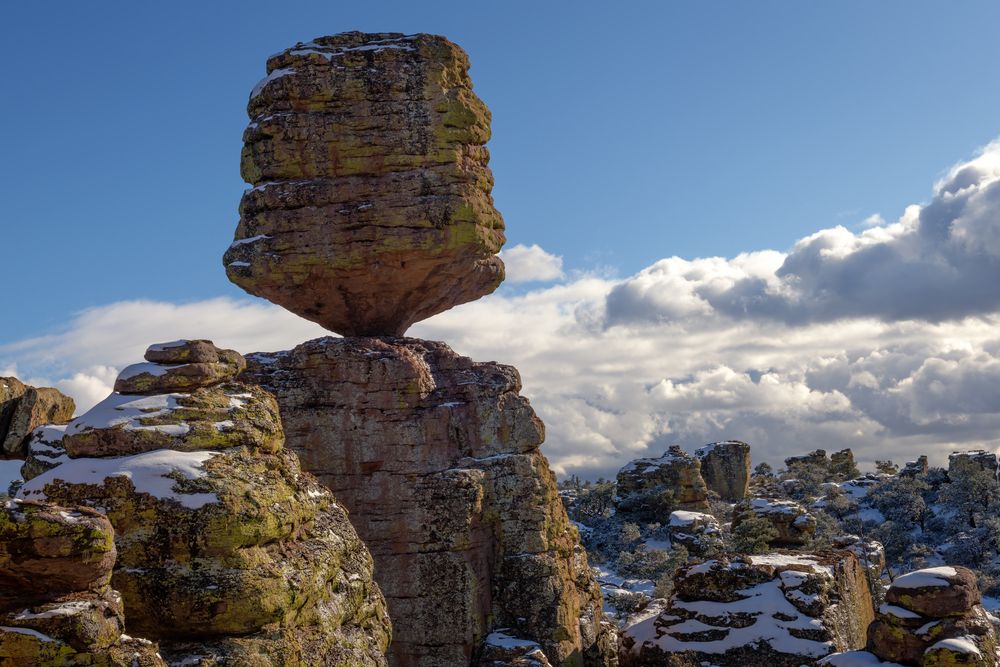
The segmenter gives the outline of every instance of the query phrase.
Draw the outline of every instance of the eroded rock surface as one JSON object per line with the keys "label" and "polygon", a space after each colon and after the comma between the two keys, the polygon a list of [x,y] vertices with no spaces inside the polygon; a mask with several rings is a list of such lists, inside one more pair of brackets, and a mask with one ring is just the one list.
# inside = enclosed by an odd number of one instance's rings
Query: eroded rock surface
{"label": "eroded rock surface", "polygon": [[72,418],[75,407],[73,400],[53,388],[37,388],[27,385],[12,377],[0,377],[0,458],[24,458],[28,439],[33,429],[46,424],[65,424]]}
{"label": "eroded rock surface", "polygon": [[439,36],[352,32],[321,38],[285,50],[267,60],[268,75],[255,87],[247,107],[251,122],[245,132],[241,174],[254,187],[244,193],[235,240],[223,258],[229,278],[243,288],[342,335],[402,335],[412,323],[494,291],[503,279],[503,264],[496,255],[505,241],[503,219],[493,206],[486,143],[490,136],[490,112],[472,90],[467,56],[458,46]]}
{"label": "eroded rock surface", "polygon": [[748,493],[751,469],[750,445],[741,441],[725,441],[708,444],[696,450],[695,455],[700,460],[701,474],[709,490],[718,494],[722,499],[734,502],[744,499]]}
{"label": "eroded rock surface", "polygon": [[873,616],[872,600],[862,564],[850,552],[830,551],[813,553],[774,552],[770,554],[721,558],[687,566],[675,578],[675,592],[664,612],[629,628],[624,641],[622,667],[697,667],[708,665],[719,667],[798,667],[816,664],[818,660],[834,652],[864,647],[867,627]]}
{"label": "eroded rock surface", "polygon": [[750,515],[754,514],[769,521],[777,532],[777,536],[770,543],[775,546],[794,547],[808,544],[816,530],[817,521],[802,505],[790,500],[762,498],[752,498],[738,504],[733,508],[732,525],[734,529]]}
{"label": "eroded rock surface", "polygon": [[387,599],[395,627],[390,659],[397,667],[451,667],[470,664],[485,638],[496,628],[540,644],[552,665],[605,665],[614,662],[610,628],[602,622],[600,590],[588,567],[586,556],[558,496],[555,481],[539,448],[545,431],[526,399],[519,395],[520,379],[515,368],[493,363],[475,363],[442,344],[414,339],[328,338],[307,342],[288,352],[249,355],[245,379],[259,383],[278,397],[288,446],[300,454],[303,466],[315,474],[351,510],[351,519],[376,559],[376,577]]}
{"label": "eroded rock surface", "polygon": [[[383,598],[372,578],[372,561],[340,504],[310,475],[300,470],[297,456],[284,448],[275,400],[258,386],[222,380],[210,373],[203,376],[205,385],[183,392],[126,396],[116,393],[64,429],[42,429],[31,443],[33,459],[45,459],[19,491],[19,497],[100,509],[114,525],[118,559],[111,582],[125,600],[128,633],[159,640],[164,657],[188,665],[289,665],[320,664],[382,667],[390,630]],[[164,376],[157,367],[144,369],[152,379]]]}
{"label": "eroded rock surface", "polygon": [[701,473],[701,465],[699,459],[686,453],[678,446],[670,446],[662,456],[657,458],[643,458],[632,461],[620,470],[617,475],[616,506],[619,511],[652,521],[663,521],[673,509],[693,510],[707,510],[707,487]]}
{"label": "eroded rock surface", "polygon": [[153,643],[124,635],[124,616],[121,596],[109,586],[116,555],[112,525],[102,514],[85,507],[69,507],[26,501],[9,501],[0,508],[0,664],[10,667],[52,667],[66,665],[89,665],[109,667],[165,667]]}

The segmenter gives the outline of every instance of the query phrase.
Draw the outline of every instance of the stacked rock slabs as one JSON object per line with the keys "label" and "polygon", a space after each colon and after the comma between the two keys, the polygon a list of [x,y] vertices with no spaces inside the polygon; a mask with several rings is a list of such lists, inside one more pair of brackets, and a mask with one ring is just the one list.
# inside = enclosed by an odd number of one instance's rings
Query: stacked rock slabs
{"label": "stacked rock slabs", "polygon": [[49,468],[28,480],[20,491],[21,497],[100,508],[113,524],[119,556],[112,583],[125,599],[128,631],[159,640],[165,657],[195,665],[227,661],[231,664],[263,665],[344,664],[378,667],[383,665],[390,630],[382,596],[371,578],[372,560],[349,522],[345,511],[311,475],[301,472],[296,455],[283,449],[283,435],[274,398],[258,387],[232,381],[245,362],[232,351],[212,350],[219,361],[190,361],[191,349],[205,346],[206,341],[182,342],[151,347],[146,358],[163,360],[124,369],[115,386],[144,394],[115,394],[67,426],[61,440],[50,433],[41,445]]}
{"label": "stacked rock slabs", "polygon": [[494,291],[503,279],[503,264],[496,254],[504,243],[503,220],[491,201],[492,175],[488,167],[489,110],[472,91],[467,54],[446,39],[431,35],[345,33],[298,45],[269,58],[266,78],[255,87],[247,107],[251,122],[244,134],[242,175],[253,187],[243,195],[235,240],[223,258],[229,278],[243,288],[342,335],[402,335],[410,324]]}

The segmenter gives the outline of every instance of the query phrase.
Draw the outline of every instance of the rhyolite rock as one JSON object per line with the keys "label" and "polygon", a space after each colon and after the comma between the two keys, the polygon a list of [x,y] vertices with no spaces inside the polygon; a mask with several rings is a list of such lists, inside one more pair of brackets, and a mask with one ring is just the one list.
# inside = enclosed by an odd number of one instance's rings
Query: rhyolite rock
{"label": "rhyolite rock", "polygon": [[493,179],[489,167],[490,112],[472,90],[467,55],[459,47],[438,35],[354,32],[319,38],[287,49],[267,59],[267,75],[251,92],[241,165],[242,177],[255,187],[244,192],[235,240],[223,257],[227,275],[238,286],[342,335],[402,335],[412,323],[494,291],[503,279],[503,265],[497,254],[504,242],[504,223],[491,198]]}
{"label": "rhyolite rock", "polygon": [[704,667],[800,667],[813,664],[833,652],[864,648],[867,627],[873,617],[873,604],[863,567],[851,552],[825,551],[812,553],[777,552],[760,555],[723,557],[687,566],[675,577],[675,590],[664,612],[627,628],[623,642],[622,667]]}
{"label": "rhyolite rock", "polygon": [[694,511],[707,509],[708,489],[702,476],[699,459],[684,452],[680,446],[671,446],[661,457],[635,459],[625,466],[617,473],[616,504],[618,511],[646,520],[664,522],[674,508]]}
{"label": "rhyolite rock", "polygon": [[886,593],[886,603],[880,606],[874,620],[869,627],[866,651],[832,656],[821,664],[836,667],[888,664],[910,667],[941,667],[959,665],[973,665],[977,667],[996,667],[1000,662],[1000,646],[993,620],[980,603],[980,597],[973,574],[965,568],[944,566],[915,571],[896,578]]}
{"label": "rhyolite rock", "polygon": [[210,340],[191,341],[178,341],[150,346],[145,355],[146,362],[131,365],[123,369],[116,380],[114,389],[116,393],[132,395],[149,395],[188,391],[214,386],[235,378],[245,367],[245,359],[236,351],[217,349]]}
{"label": "rhyolite rock", "polygon": [[116,555],[112,524],[102,514],[85,507],[67,507],[28,501],[7,501],[0,509],[0,664],[11,667],[53,667],[65,665],[87,665],[111,667],[165,667],[152,642],[124,636],[124,618],[121,597],[109,586]]}
{"label": "rhyolite rock", "polygon": [[744,499],[747,495],[751,473],[751,464],[750,445],[744,442],[731,440],[708,444],[696,450],[695,455],[700,461],[701,474],[709,490],[719,495],[722,499],[735,502]]}
{"label": "rhyolite rock", "polygon": [[[114,527],[118,558],[111,581],[125,601],[127,632],[159,641],[161,653],[170,661],[187,665],[341,665],[381,667],[391,631],[384,601],[372,577],[371,557],[348,520],[346,511],[314,477],[301,470],[296,455],[285,449],[275,400],[258,386],[229,381],[180,393],[127,396],[116,393],[63,429],[43,429],[31,443],[49,453],[48,467],[22,485],[18,497],[100,509]],[[166,440],[148,440],[133,433],[151,433]]]}
{"label": "rhyolite rock", "polygon": [[34,429],[44,424],[65,424],[72,418],[75,408],[74,401],[54,388],[38,388],[27,385],[12,377],[0,377],[0,457],[11,458],[24,458],[28,438]]}
{"label": "rhyolite rock", "polygon": [[752,498],[737,504],[732,511],[732,527],[736,529],[749,515],[754,514],[769,521],[778,533],[770,543],[774,546],[796,547],[808,544],[816,530],[817,523],[816,518],[812,515],[800,504],[790,500],[767,498]]}
{"label": "rhyolite rock", "polygon": [[472,664],[486,636],[501,627],[512,636],[539,643],[552,666],[614,664],[613,629],[603,622],[600,590],[556,490],[555,479],[539,449],[545,430],[526,399],[519,395],[520,377],[513,367],[492,363],[477,363],[459,355],[443,344],[415,339],[327,338],[306,342],[287,352],[249,355],[244,380],[258,382],[278,398],[288,446],[299,454],[303,467],[316,475],[351,511],[351,519],[375,558],[377,579],[386,596],[394,627],[390,662],[400,667],[452,667]]}
{"label": "rhyolite rock", "polygon": [[698,556],[720,550],[722,546],[722,532],[718,519],[710,514],[678,510],[670,513],[667,525],[667,530],[672,545],[683,545],[691,555]]}

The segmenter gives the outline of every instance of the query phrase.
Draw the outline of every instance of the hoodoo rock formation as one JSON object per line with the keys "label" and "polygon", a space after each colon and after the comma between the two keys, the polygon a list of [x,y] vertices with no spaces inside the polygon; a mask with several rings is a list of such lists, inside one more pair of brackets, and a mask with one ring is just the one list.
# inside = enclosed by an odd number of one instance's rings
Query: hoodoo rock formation
{"label": "hoodoo rock formation", "polygon": [[[115,393],[64,428],[40,428],[30,441],[31,453],[18,498],[99,509],[113,525],[118,557],[111,583],[124,599],[128,632],[159,641],[161,651],[170,663],[189,665],[340,665],[382,667],[390,630],[383,598],[372,578],[372,559],[347,519],[347,513],[312,476],[301,471],[296,455],[285,449],[275,399],[259,387],[233,381],[246,362],[235,352],[215,349],[208,341],[182,341],[150,347],[146,363],[124,369],[115,386],[134,393]],[[209,353],[210,360],[196,359],[195,350]]]}
{"label": "hoodoo rock formation", "polygon": [[0,458],[23,458],[25,453],[29,436],[34,429],[45,424],[65,424],[72,418],[75,407],[73,400],[53,388],[37,388],[27,385],[12,377],[0,377]]}
{"label": "hoodoo rock formation", "polygon": [[235,240],[223,258],[229,278],[238,285],[328,329],[347,336],[402,335],[412,323],[494,291],[503,279],[503,263],[496,255],[505,240],[503,219],[491,201],[492,180],[485,144],[490,136],[490,112],[472,90],[466,53],[446,39],[432,35],[370,34],[351,32],[301,43],[268,59],[268,76],[255,87],[247,107],[251,122],[244,135],[242,176],[255,186],[243,195]]}
{"label": "hoodoo rock formation", "polygon": [[743,500],[747,496],[751,473],[751,462],[750,445],[741,441],[730,440],[708,444],[696,450],[695,455],[700,460],[702,476],[709,490],[718,494],[722,499],[735,502]]}
{"label": "hoodoo rock formation", "polygon": [[[289,446],[351,512],[351,520],[371,550],[395,629],[389,660],[396,667],[456,667],[505,659],[487,638],[500,630],[520,647],[537,646],[554,667],[615,664],[614,630],[603,621],[600,591],[557,492],[555,480],[540,449],[544,428],[520,391],[518,371],[496,363],[475,363],[440,343],[398,337],[414,322],[493,291],[504,277],[497,254],[504,240],[502,218],[493,207],[486,144],[490,131],[488,110],[472,91],[466,53],[446,39],[430,35],[347,33],[300,44],[268,59],[268,75],[251,94],[242,166],[243,177],[255,186],[244,194],[236,239],[224,257],[229,277],[240,286],[347,337],[309,341],[288,352],[251,354],[244,379],[259,384],[277,396]],[[517,660],[532,660],[533,647]]]}

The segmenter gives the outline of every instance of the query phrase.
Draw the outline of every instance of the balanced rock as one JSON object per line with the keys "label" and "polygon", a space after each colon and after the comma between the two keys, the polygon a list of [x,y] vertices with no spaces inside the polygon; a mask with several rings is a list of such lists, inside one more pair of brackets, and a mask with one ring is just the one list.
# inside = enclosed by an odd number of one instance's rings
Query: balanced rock
{"label": "balanced rock", "polygon": [[702,476],[709,490],[719,495],[722,499],[735,502],[745,498],[749,488],[751,469],[750,445],[740,441],[725,441],[708,444],[696,450],[695,455],[700,462]]}
{"label": "balanced rock", "polygon": [[0,377],[0,457],[24,458],[29,436],[34,429],[45,424],[64,424],[72,418],[75,408],[74,401],[54,388],[37,388],[26,385],[12,377]]}
{"label": "balanced rock", "polygon": [[762,498],[753,498],[738,504],[733,508],[732,527],[736,528],[748,517],[752,514],[768,520],[777,531],[777,535],[771,543],[775,546],[797,547],[808,544],[816,530],[817,523],[816,518],[812,515],[800,504],[790,500]]}
{"label": "balanced rock", "polygon": [[108,667],[161,667],[165,666],[152,643],[125,636],[122,598],[109,586],[116,555],[112,526],[106,518],[94,510],[83,507],[63,507],[27,501],[8,501],[0,510],[0,664],[12,667],[37,667],[63,665],[100,665]]}
{"label": "balanced rock", "polygon": [[832,656],[821,664],[836,667],[889,664],[911,667],[939,667],[959,665],[974,665],[978,667],[994,667],[1000,663],[1000,645],[991,617],[979,602],[979,594],[973,574],[965,568],[945,566],[915,571],[896,578],[886,594],[886,603],[881,605],[874,621],[868,628],[867,651]]}
{"label": "balanced rock", "polygon": [[619,471],[617,476],[616,505],[619,511],[652,521],[664,521],[673,509],[698,510],[707,509],[707,487],[702,477],[699,459],[686,453],[678,446],[671,446],[661,457],[633,460]]}
{"label": "balanced rock", "polygon": [[162,653],[170,662],[191,665],[237,664],[242,665],[335,664],[382,667],[390,630],[383,598],[372,578],[372,559],[349,522],[345,509],[310,475],[300,470],[297,457],[285,448],[275,400],[258,386],[227,382],[180,393],[128,396],[116,393],[63,429],[43,429],[30,445],[44,449],[48,465],[21,487],[18,497],[101,509],[114,527],[118,559],[111,582],[125,600],[127,632],[159,640]]}
{"label": "balanced rock", "polygon": [[116,380],[114,391],[121,394],[140,395],[166,394],[211,387],[233,379],[245,368],[245,359],[235,351],[217,349],[210,341],[196,340],[153,345],[146,351],[147,362],[130,365],[121,372]]}
{"label": "balanced rock", "polygon": [[514,368],[494,363],[477,363],[455,353],[444,344],[413,339],[327,338],[306,342],[287,352],[249,355],[245,380],[257,382],[277,396],[289,446],[299,454],[304,468],[314,473],[351,510],[351,519],[374,556],[376,577],[386,596],[394,627],[390,661],[398,666],[451,667],[471,664],[484,639],[496,629],[540,645],[551,665],[608,665],[614,659],[613,629],[603,622],[600,589],[588,566],[584,550],[558,496],[555,479],[539,449],[545,429],[520,391],[520,377]]}
{"label": "balanced rock", "polygon": [[812,553],[775,552],[769,554],[720,558],[687,566],[675,577],[675,591],[663,612],[628,628],[623,641],[622,667],[697,667],[708,665],[719,667],[798,667],[812,664],[833,652],[865,647],[866,629],[873,617],[873,604],[864,569],[853,554],[837,550]]}
{"label": "balanced rock", "polygon": [[492,292],[503,280],[503,263],[496,255],[504,242],[504,224],[491,199],[493,181],[485,145],[490,136],[490,112],[472,90],[468,57],[459,47],[438,35],[354,32],[319,38],[283,51],[267,60],[267,76],[253,89],[247,109],[251,122],[245,132],[241,174],[254,187],[244,193],[235,240],[223,257],[228,276],[236,284],[330,330],[347,336],[402,335],[412,323]]}

